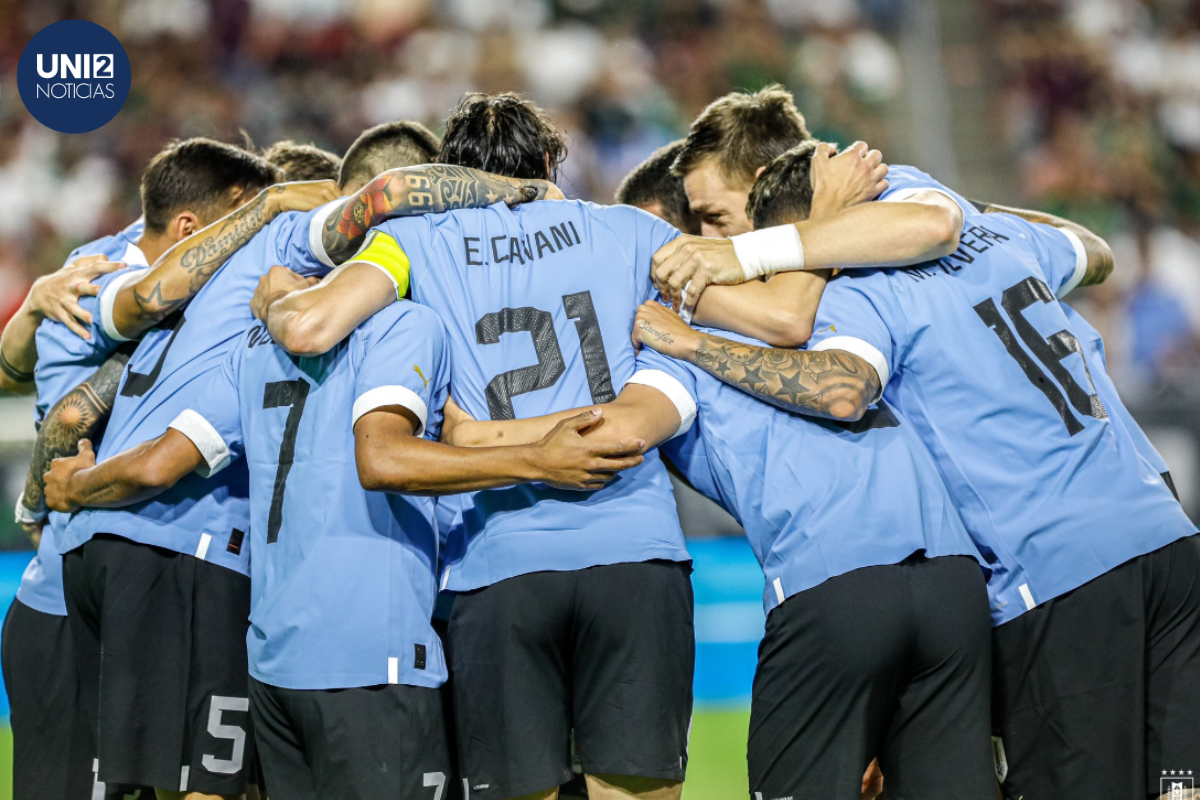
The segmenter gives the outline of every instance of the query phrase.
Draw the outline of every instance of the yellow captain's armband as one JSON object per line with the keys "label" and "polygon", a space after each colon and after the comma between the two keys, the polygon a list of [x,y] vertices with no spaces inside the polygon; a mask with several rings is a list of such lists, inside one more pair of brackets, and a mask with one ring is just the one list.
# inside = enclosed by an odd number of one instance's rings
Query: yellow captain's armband
{"label": "yellow captain's armband", "polygon": [[407,294],[409,286],[411,264],[409,259],[396,240],[388,234],[374,230],[369,232],[363,246],[348,262],[365,263],[376,267],[389,276],[395,286],[398,300]]}

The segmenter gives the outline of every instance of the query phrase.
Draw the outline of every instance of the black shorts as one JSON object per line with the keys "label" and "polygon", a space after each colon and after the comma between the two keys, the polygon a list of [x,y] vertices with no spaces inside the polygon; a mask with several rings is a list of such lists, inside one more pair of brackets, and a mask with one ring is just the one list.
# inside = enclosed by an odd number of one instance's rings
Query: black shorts
{"label": "black shorts", "polygon": [[790,597],[768,615],[754,682],[748,748],[750,792],[755,800],[818,798],[825,800],[859,800],[863,773],[873,758],[879,758],[888,797],[897,800],[996,800],[995,776],[990,741],[990,619],[985,581],[977,562],[965,557],[926,558],[917,555],[900,564],[857,569]]}
{"label": "black shorts", "polygon": [[429,800],[446,797],[453,779],[439,690],[398,684],[331,690],[290,690],[250,680],[251,710],[268,793],[286,800],[323,800],[336,797],[345,800]]}
{"label": "black shorts", "polygon": [[84,702],[97,730],[99,778],[109,783],[149,785],[160,789],[218,794],[244,794],[255,753],[249,713],[246,637],[250,598],[248,577],[193,557],[103,534],[65,555],[63,565],[69,624],[80,663]]}
{"label": "black shorts", "polygon": [[1046,602],[994,630],[996,732],[1008,766],[1003,791],[1007,797],[1043,798],[1144,797],[1166,791],[1163,778],[1200,782],[1200,537],[1191,536],[1124,564],[1066,594]]}
{"label": "black shorts", "polygon": [[693,601],[689,563],[651,562],[601,566],[571,572],[541,572],[515,577],[457,597],[450,622],[450,654],[460,767],[472,800],[498,800],[558,787],[572,779],[571,729],[584,773],[638,776],[681,781],[685,774],[687,739],[691,713],[694,658]]}

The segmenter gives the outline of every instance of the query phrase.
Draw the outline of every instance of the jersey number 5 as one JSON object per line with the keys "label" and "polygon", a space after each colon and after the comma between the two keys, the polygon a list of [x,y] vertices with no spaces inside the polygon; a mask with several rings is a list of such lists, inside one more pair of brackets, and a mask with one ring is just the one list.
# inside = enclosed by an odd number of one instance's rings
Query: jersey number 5
{"label": "jersey number 5", "polygon": [[[989,326],[1001,341],[1009,355],[1018,363],[1028,380],[1052,403],[1071,437],[1083,429],[1083,425],[1070,410],[1072,406],[1080,415],[1103,419],[1107,417],[1106,411],[1094,388],[1088,367],[1077,338],[1065,328],[1045,339],[1023,315],[1024,310],[1037,302],[1052,303],[1056,300],[1047,284],[1030,276],[1002,293],[1001,304],[1011,319],[1021,340],[1066,390],[1066,396],[1028,355],[1017,340],[993,299],[988,299],[973,307],[984,323]],[[1078,354],[1084,366],[1088,388],[1081,387],[1061,361],[1071,353]]]}
{"label": "jersey number 5", "polygon": [[267,531],[267,543],[273,543],[277,541],[282,521],[282,509],[286,484],[294,459],[297,433],[310,387],[308,382],[301,378],[291,381],[270,382],[265,385],[263,403],[263,409],[289,407],[277,461],[277,470],[269,513]]}
{"label": "jersey number 5", "polygon": [[[510,420],[516,418],[511,400],[514,396],[551,387],[559,380],[566,369],[550,312],[530,307],[505,308],[485,315],[476,322],[477,344],[497,344],[504,333],[528,332],[532,338],[539,363],[498,374],[490,381],[486,389],[490,418],[494,420]],[[563,296],[562,303],[567,317],[575,321],[592,401],[597,404],[607,403],[616,398],[597,316],[590,292],[584,292]]]}

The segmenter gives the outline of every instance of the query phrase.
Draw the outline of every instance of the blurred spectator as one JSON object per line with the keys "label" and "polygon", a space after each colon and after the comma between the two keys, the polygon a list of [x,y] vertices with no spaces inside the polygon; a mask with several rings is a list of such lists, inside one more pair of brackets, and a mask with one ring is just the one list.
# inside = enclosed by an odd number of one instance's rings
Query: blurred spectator
{"label": "blurred spectator", "polygon": [[[130,55],[135,79],[128,103],[114,121],[91,135],[59,136],[33,121],[12,92],[0,96],[0,313],[37,274],[56,267],[73,246],[124,225],[138,214],[137,179],[145,163],[167,138],[206,135],[242,142],[241,130],[259,147],[285,138],[339,152],[366,126],[398,118],[416,118],[435,128],[466,90],[521,90],[549,109],[570,135],[570,154],[561,180],[568,195],[610,200],[618,180],[655,148],[683,134],[694,115],[715,96],[734,89],[754,89],[776,80],[795,90],[820,135],[847,139],[850,132],[887,147],[880,115],[901,86],[898,55],[884,32],[894,20],[898,0],[268,0],[104,0],[86,4],[86,16],[114,31]],[[38,28],[75,14],[74,0],[0,0],[4,18],[0,68],[12,86],[18,53]]]}
{"label": "blurred spectator", "polygon": [[1200,3],[1184,0],[989,0],[994,45],[1002,70],[999,106],[1012,152],[1020,154],[1022,188],[1027,203],[1077,219],[1109,237],[1117,257],[1117,270],[1107,286],[1084,291],[1079,301],[1104,331],[1115,381],[1132,396],[1172,393],[1194,398],[1200,396],[1200,226]]}
{"label": "blurred spectator", "polygon": [[[126,106],[113,122],[91,135],[60,136],[35,123],[12,92],[0,95],[0,310],[12,307],[34,276],[57,266],[72,246],[124,225],[138,213],[137,178],[148,158],[170,137],[209,135],[237,141],[243,130],[258,147],[286,138],[340,152],[365,126],[397,118],[416,118],[435,128],[464,91],[516,89],[544,104],[569,133],[570,152],[561,180],[567,195],[609,200],[618,180],[653,149],[681,135],[694,115],[718,94],[779,81],[792,88],[816,136],[844,142],[861,137],[887,150],[890,139],[886,124],[904,81],[894,40],[903,0],[350,0],[105,0],[87,4],[87,16],[114,31],[129,50],[135,82]],[[986,0],[989,39],[1000,71],[996,108],[1027,203],[1071,216],[1109,236],[1121,259],[1113,284],[1080,297],[1107,334],[1117,380],[1132,392],[1200,388],[1200,83],[1200,3],[1192,0]],[[0,65],[10,86],[23,43],[42,26],[73,14],[74,0],[0,0],[4,18]]]}

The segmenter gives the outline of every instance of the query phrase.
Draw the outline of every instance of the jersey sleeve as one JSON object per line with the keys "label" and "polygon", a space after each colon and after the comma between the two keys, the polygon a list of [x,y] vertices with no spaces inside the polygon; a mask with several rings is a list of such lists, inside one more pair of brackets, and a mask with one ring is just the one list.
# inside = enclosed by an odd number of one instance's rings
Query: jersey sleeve
{"label": "jersey sleeve", "polygon": [[125,287],[135,283],[145,274],[144,268],[126,268],[113,273],[111,279],[104,283],[96,299],[96,309],[86,309],[93,311],[92,334],[95,342],[97,330],[111,341],[117,343],[130,340],[117,330],[113,318],[113,311],[116,299],[120,291]]}
{"label": "jersey sleeve", "polygon": [[980,212],[965,200],[925,173],[912,167],[904,166],[895,166],[890,168],[887,177],[888,187],[876,200],[884,202],[904,202],[910,200],[914,195],[924,191],[933,191],[944,195],[955,202],[962,210],[967,218]]}
{"label": "jersey sleeve", "polygon": [[697,412],[697,388],[694,374],[682,363],[644,346],[637,356],[635,371],[627,383],[653,387],[663,393],[675,406],[680,416],[680,426],[670,438],[673,439],[687,432],[694,423]]}
{"label": "jersey sleeve", "polygon": [[633,267],[643,292],[638,302],[650,299],[654,292],[650,271],[654,254],[661,248],[681,235],[681,231],[659,218],[643,210],[625,205],[601,207],[601,217],[616,237]]}
{"label": "jersey sleeve", "polygon": [[448,344],[443,326],[435,313],[427,308],[410,303],[403,303],[401,310],[389,324],[370,324],[378,318],[374,318],[361,329],[362,358],[356,373],[351,425],[368,412],[382,407],[399,405],[408,409],[418,418],[420,425],[415,435],[423,436],[432,423],[431,414],[439,415],[448,391],[448,361],[446,357]]}
{"label": "jersey sleeve", "polygon": [[200,452],[205,461],[195,471],[205,477],[210,477],[225,468],[244,452],[244,438],[238,389],[240,368],[244,349],[244,336],[232,341],[219,369],[212,370],[210,379],[194,402],[171,422],[168,427],[176,430],[188,437]]}
{"label": "jersey sleeve", "polygon": [[[809,351],[841,350],[859,356],[876,370],[882,391],[896,370],[896,350],[890,327],[864,285],[867,278],[847,276],[830,280],[821,299],[814,324],[814,332],[807,345]],[[874,397],[871,402],[877,402],[880,397]]]}
{"label": "jersey sleeve", "polygon": [[1086,273],[1088,259],[1085,247],[1081,239],[1073,232],[1048,225],[1020,220],[1028,231],[1048,284],[1060,300],[1078,286]]}
{"label": "jersey sleeve", "polygon": [[303,275],[324,275],[336,266],[325,252],[325,247],[322,238],[326,220],[332,212],[336,211],[342,200],[335,200],[308,211],[297,213],[280,232],[280,236],[275,244],[280,265]]}

